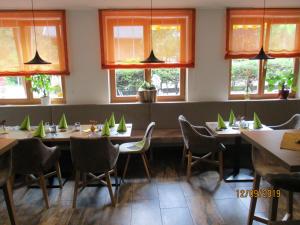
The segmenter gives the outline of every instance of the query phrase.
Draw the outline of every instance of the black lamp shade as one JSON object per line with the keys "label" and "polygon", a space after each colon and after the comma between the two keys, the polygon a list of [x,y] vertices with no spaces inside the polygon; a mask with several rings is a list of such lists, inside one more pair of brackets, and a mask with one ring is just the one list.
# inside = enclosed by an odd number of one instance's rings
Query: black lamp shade
{"label": "black lamp shade", "polygon": [[33,59],[23,64],[30,65],[40,65],[51,64],[51,63],[46,61],[41,58],[38,52],[37,50]]}
{"label": "black lamp shade", "polygon": [[142,61],[139,62],[144,63],[164,63],[164,61],[158,59],[154,54],[153,50],[151,50],[149,57]]}
{"label": "black lamp shade", "polygon": [[274,58],[266,54],[263,48],[262,46],[259,52],[255,57],[249,59],[254,60],[263,60],[274,59]]}

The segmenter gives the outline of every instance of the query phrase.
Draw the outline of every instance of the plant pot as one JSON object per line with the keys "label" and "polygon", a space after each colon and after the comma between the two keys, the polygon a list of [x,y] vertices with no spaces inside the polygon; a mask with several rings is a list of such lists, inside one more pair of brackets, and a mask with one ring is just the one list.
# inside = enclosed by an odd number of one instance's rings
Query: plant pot
{"label": "plant pot", "polygon": [[51,101],[50,96],[45,96],[40,98],[41,100],[41,105],[50,105],[50,99]]}
{"label": "plant pot", "polygon": [[138,91],[138,94],[140,102],[147,103],[156,102],[156,98],[157,90],[155,89],[153,90],[148,90]]}
{"label": "plant pot", "polygon": [[279,98],[282,99],[287,99],[289,95],[289,90],[285,89],[283,90],[279,90],[279,91],[278,95],[279,93]]}

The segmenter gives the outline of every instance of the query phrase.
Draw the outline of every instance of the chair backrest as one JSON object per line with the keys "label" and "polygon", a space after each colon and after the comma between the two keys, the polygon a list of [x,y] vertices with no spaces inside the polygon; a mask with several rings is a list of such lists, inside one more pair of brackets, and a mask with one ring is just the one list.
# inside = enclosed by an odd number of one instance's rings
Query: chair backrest
{"label": "chair backrest", "polygon": [[178,118],[182,134],[185,147],[193,153],[197,153],[199,154],[203,153],[213,152],[217,151],[218,144],[216,138],[210,134],[206,127],[200,126],[195,127],[188,121],[186,119],[182,114]]}
{"label": "chair backrest", "polygon": [[145,151],[149,150],[151,142],[153,131],[155,126],[155,122],[151,122],[148,126],[145,133],[142,141],[144,142],[143,151]]}
{"label": "chair backrest", "polygon": [[82,172],[88,172],[97,173],[95,172],[103,173],[108,171],[114,168],[118,159],[119,151],[118,147],[113,145],[109,139],[105,137],[82,138],[74,137],[70,137],[70,145],[71,155],[74,167]]}
{"label": "chair backrest", "polygon": [[27,139],[19,140],[17,145],[13,148],[13,169],[15,173],[26,174],[37,173],[42,171],[42,163],[44,158],[48,156],[48,151],[45,146],[40,139],[36,138],[31,138]]}
{"label": "chair backrest", "polygon": [[0,187],[3,186],[9,177],[11,173],[12,165],[12,151],[8,151],[5,153],[0,155]]}
{"label": "chair backrest", "polygon": [[300,114],[296,114],[292,116],[289,120],[282,124],[277,126],[271,126],[271,128],[276,129],[274,130],[285,129],[300,129]]}

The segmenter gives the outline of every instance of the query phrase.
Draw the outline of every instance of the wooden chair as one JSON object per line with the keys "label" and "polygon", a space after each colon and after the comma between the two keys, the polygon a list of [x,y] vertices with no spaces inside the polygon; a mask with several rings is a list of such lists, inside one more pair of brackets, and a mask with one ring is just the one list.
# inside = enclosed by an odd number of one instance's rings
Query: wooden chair
{"label": "wooden chair", "polygon": [[[183,158],[183,162],[187,154],[188,161],[187,166],[187,178],[189,179],[191,175],[191,171],[192,167],[201,162],[209,163],[215,165],[219,167],[220,180],[223,179],[223,151],[226,149],[224,145],[218,142],[216,138],[210,133],[208,129],[202,126],[193,126],[190,122],[186,120],[184,116],[180,115],[178,119],[181,129],[184,143]],[[210,159],[215,153],[219,153],[219,159],[218,161]]]}
{"label": "wooden chair", "polygon": [[[104,185],[108,187],[109,192],[112,204],[114,206],[116,205],[116,201],[113,193],[110,175],[112,173],[117,176],[116,164],[119,154],[119,145],[112,145],[109,139],[105,137],[85,138],[70,137],[71,145],[71,154],[74,167],[76,171],[75,178],[74,192],[73,201],[73,208],[76,208],[77,197],[77,193],[79,188],[86,185],[86,181],[82,182],[80,180],[80,175],[86,175],[92,179],[89,181],[94,181],[96,180],[100,182]],[[118,183],[116,178],[116,185]],[[101,174],[96,176],[95,174]],[[105,181],[102,179],[105,178]]]}
{"label": "wooden chair", "polygon": [[11,224],[14,225],[18,224],[15,213],[15,207],[13,202],[13,198],[11,181],[10,177],[11,175],[12,163],[11,152],[13,151],[9,151],[0,156],[0,187],[2,187],[7,208]]}
{"label": "wooden chair", "polygon": [[127,158],[124,169],[122,178],[124,181],[128,167],[129,162],[132,154],[139,154],[141,157],[143,161],[146,173],[149,180],[151,180],[150,169],[149,163],[146,154],[150,147],[152,134],[154,129],[155,123],[156,122],[151,122],[148,126],[142,140],[137,142],[132,142],[124,143],[120,145],[120,153],[123,154],[127,154]]}
{"label": "wooden chair", "polygon": [[[36,183],[38,182],[42,190],[46,208],[49,209],[49,202],[47,188],[46,183],[46,179],[52,176],[57,175],[59,183],[59,187],[62,188],[63,186],[60,167],[59,162],[60,154],[60,150],[56,147],[48,147],[42,143],[41,139],[34,138],[27,139],[19,140],[17,145],[13,148],[13,177],[15,173],[16,174],[25,175],[27,179],[27,185],[30,186],[30,184]],[[53,167],[55,167],[55,171],[49,172]]]}
{"label": "wooden chair", "polygon": [[292,116],[289,120],[282,124],[275,126],[270,126],[270,128],[275,129],[273,130],[288,129],[300,129],[300,114],[296,114]]}
{"label": "wooden chair", "polygon": [[[262,177],[266,179],[272,186],[272,190],[284,190],[288,191],[288,199],[287,210],[288,212],[282,220],[293,220],[293,192],[300,192],[300,173],[291,173],[286,169],[277,165],[279,164],[277,163],[270,158],[267,154],[260,151],[253,147],[252,154],[252,161],[254,166],[255,172],[255,178],[253,184],[253,190],[259,190],[260,182]],[[276,221],[277,219],[278,202],[279,198],[276,194],[271,199],[271,205],[269,211],[269,218],[267,219],[262,218],[255,215],[255,210],[257,199],[257,197],[252,197],[251,199],[248,218],[248,225],[252,225],[254,220],[263,223],[267,224]]]}

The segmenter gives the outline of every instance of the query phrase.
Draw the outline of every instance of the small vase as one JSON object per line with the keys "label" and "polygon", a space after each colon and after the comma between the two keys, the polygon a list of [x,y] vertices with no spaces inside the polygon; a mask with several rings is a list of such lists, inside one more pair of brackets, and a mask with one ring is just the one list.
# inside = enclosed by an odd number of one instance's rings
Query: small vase
{"label": "small vase", "polygon": [[41,100],[41,105],[46,105],[44,106],[49,105],[50,105],[50,96],[45,96],[40,98]]}
{"label": "small vase", "polygon": [[283,89],[279,90],[279,91],[278,95],[279,93],[279,98],[282,99],[287,99],[289,95],[289,90],[287,89]]}

